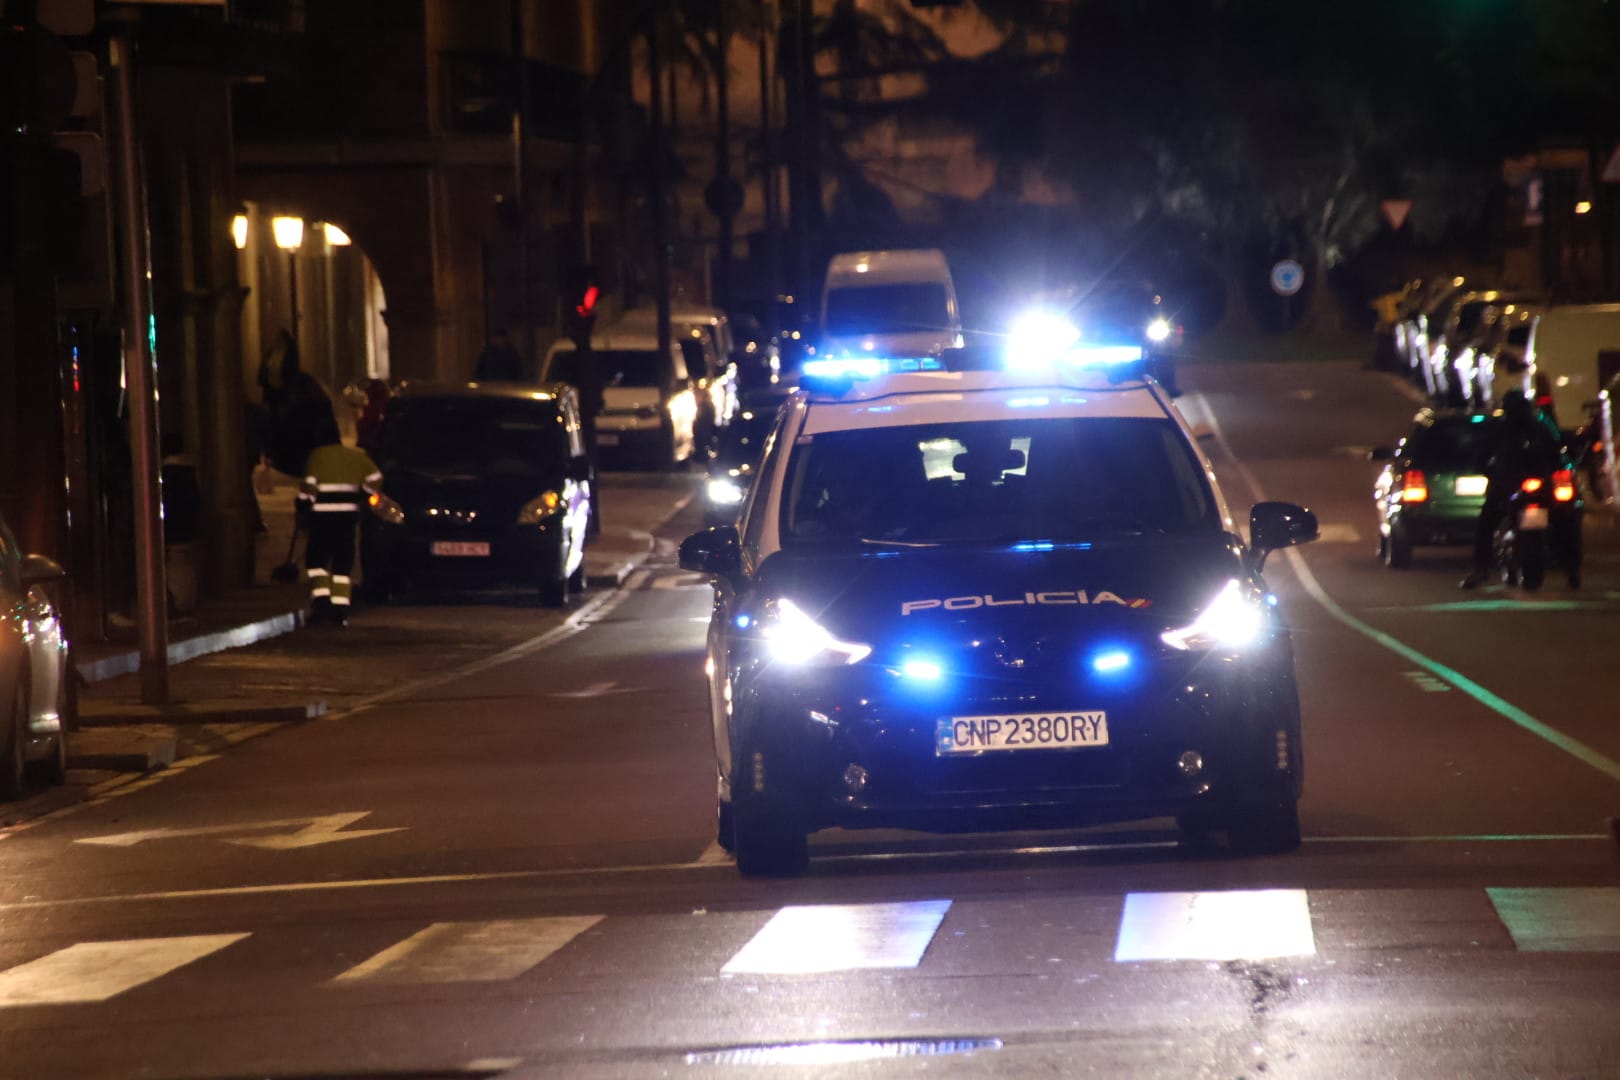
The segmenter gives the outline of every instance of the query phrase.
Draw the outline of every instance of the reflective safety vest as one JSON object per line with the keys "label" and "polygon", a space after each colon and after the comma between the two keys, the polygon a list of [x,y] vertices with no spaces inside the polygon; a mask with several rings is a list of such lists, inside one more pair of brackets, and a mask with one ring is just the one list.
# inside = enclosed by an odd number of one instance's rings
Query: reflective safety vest
{"label": "reflective safety vest", "polygon": [[377,490],[382,478],[379,468],[364,451],[338,443],[316,447],[306,462],[298,499],[316,513],[357,512],[363,508],[367,496]]}

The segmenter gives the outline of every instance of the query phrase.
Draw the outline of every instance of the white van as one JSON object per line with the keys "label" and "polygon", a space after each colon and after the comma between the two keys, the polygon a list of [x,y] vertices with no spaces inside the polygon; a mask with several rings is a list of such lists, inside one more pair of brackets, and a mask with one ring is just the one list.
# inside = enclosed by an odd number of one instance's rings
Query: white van
{"label": "white van", "polygon": [[1620,303],[1557,306],[1543,311],[1531,334],[1528,346],[1531,381],[1539,395],[1549,396],[1558,425],[1568,431],[1596,423],[1602,443],[1601,473],[1604,481],[1597,494],[1606,500],[1615,493],[1616,461],[1613,445],[1616,406],[1614,399],[1620,395]]}
{"label": "white van", "polygon": [[[704,423],[713,428],[726,427],[737,410],[738,376],[734,362],[735,343],[729,318],[723,310],[675,301],[670,311],[671,335],[686,353],[688,366],[697,382],[701,405],[705,409]],[[655,306],[628,309],[609,330],[656,334],[657,315]]]}
{"label": "white van", "polygon": [[[698,401],[682,349],[673,341],[666,357],[660,362],[655,335],[632,330],[609,328],[592,336],[592,357],[603,382],[603,409],[596,419],[596,444],[605,457],[615,460],[627,458],[657,468],[673,468],[697,452],[696,428]],[[552,344],[542,364],[541,381],[573,382],[569,370],[575,350],[573,342],[565,338]]]}
{"label": "white van", "polygon": [[953,281],[944,254],[935,248],[840,253],[831,258],[826,274],[821,305],[821,354],[831,356],[872,354],[896,357],[931,356],[962,345],[962,333]]}
{"label": "white van", "polygon": [[1545,390],[1550,393],[1555,414],[1560,426],[1570,430],[1584,426],[1605,388],[1614,393],[1620,373],[1620,303],[1550,307],[1542,313],[1529,339],[1528,355],[1533,375],[1545,376]]}

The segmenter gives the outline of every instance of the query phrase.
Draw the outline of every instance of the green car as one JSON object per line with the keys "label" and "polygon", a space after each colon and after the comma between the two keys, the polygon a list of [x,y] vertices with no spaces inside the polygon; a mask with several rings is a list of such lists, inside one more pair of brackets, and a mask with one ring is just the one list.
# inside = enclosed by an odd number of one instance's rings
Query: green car
{"label": "green car", "polygon": [[1410,566],[1414,548],[1421,546],[1471,545],[1487,487],[1485,468],[1501,418],[1458,410],[1425,409],[1416,415],[1412,431],[1393,448],[1376,448],[1372,459],[1386,462],[1375,483],[1374,496],[1379,525],[1379,557],[1386,566],[1396,570]]}

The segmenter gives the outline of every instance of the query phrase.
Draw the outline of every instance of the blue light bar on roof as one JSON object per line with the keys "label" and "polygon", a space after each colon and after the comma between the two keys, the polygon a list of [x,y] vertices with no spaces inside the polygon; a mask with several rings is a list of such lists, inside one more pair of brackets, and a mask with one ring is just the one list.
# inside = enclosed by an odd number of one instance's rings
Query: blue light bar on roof
{"label": "blue light bar on roof", "polygon": [[835,380],[876,378],[886,374],[944,370],[944,365],[938,357],[911,357],[889,358],[865,356],[821,357],[806,361],[802,366],[802,375],[812,379]]}

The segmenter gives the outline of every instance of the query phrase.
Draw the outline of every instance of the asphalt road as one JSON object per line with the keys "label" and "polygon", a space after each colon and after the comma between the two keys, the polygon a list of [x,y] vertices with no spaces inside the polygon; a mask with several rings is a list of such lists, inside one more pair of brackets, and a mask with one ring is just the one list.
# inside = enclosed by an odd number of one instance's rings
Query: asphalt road
{"label": "asphalt road", "polygon": [[1347,364],[1187,369],[1188,412],[1206,407],[1217,429],[1204,443],[1239,514],[1260,495],[1307,502],[1325,525],[1323,541],[1273,559],[1267,575],[1296,634],[1308,766],[1303,849],[1285,857],[1241,859],[1182,850],[1165,822],[1085,832],[938,838],[897,834],[821,834],[806,879],[744,883],[713,845],[712,770],[700,667],[708,588],[674,568],[668,544],[624,590],[593,600],[523,657],[473,670],[427,670],[390,701],[258,739],[123,794],[0,835],[0,1074],[7,1077],[620,1076],[1620,1076],[1620,872],[1606,822],[1620,811],[1620,710],[1615,709],[1620,537],[1594,522],[1585,589],[1460,594],[1463,552],[1421,553],[1415,569],[1394,574],[1375,564],[1369,445],[1393,440],[1415,408],[1391,380]]}

